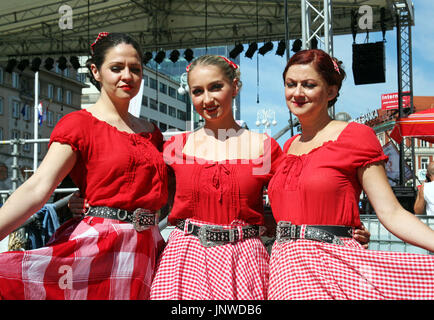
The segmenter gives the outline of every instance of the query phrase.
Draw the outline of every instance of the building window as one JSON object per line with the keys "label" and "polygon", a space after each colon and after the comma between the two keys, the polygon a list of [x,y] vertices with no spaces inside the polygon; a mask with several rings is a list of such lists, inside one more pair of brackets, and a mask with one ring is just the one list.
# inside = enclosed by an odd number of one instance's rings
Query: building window
{"label": "building window", "polygon": [[23,114],[24,120],[29,121],[33,120],[32,119],[32,117],[31,110],[32,112],[30,105],[26,104],[25,104],[22,111],[23,111]]}
{"label": "building window", "polygon": [[[25,143],[23,146],[23,150],[27,152],[31,151],[31,144],[29,143]],[[31,139],[31,137],[30,133],[26,132],[24,132],[24,139],[27,139],[25,140]]]}
{"label": "building window", "polygon": [[175,88],[171,87],[169,87],[169,96],[175,99],[176,99],[177,95],[176,97],[177,90]]}
{"label": "building window", "polygon": [[53,111],[51,111],[47,110],[46,115],[47,113],[47,126],[54,126],[54,115]]}
{"label": "building window", "polygon": [[0,140],[4,140],[3,129],[4,128],[0,127]]}
{"label": "building window", "polygon": [[3,114],[4,106],[4,98],[2,97],[0,97],[0,114]]}
{"label": "building window", "polygon": [[144,75],[143,78],[143,82],[144,86],[149,86],[149,79],[147,75]]}
{"label": "building window", "polygon": [[177,98],[179,101],[186,102],[187,96],[187,94],[182,94],[184,95],[177,93]]}
{"label": "building window", "polygon": [[67,90],[66,93],[66,103],[70,105],[72,104],[72,92],[69,90]]}
{"label": "building window", "polygon": [[12,140],[16,139],[20,139],[20,132],[17,130],[12,130],[11,133],[11,138]]}
{"label": "building window", "polygon": [[15,72],[12,72],[12,87],[18,89],[19,87],[19,74]]}
{"label": "building window", "polygon": [[150,80],[150,88],[153,89],[157,89],[157,80],[152,78],[148,79]]}
{"label": "building window", "polygon": [[180,110],[177,110],[177,117],[180,121],[181,120],[185,121],[186,119],[186,113]]}
{"label": "building window", "polygon": [[428,167],[429,162],[429,158],[425,157],[421,157],[421,168],[419,169],[425,169],[425,171]]}
{"label": "building window", "polygon": [[159,111],[163,113],[167,114],[167,105],[164,103],[160,102]]}
{"label": "building window", "polygon": [[159,91],[162,93],[167,94],[167,85],[161,82],[159,84]]}
{"label": "building window", "polygon": [[13,100],[12,103],[12,117],[16,119],[20,118],[19,117],[20,111],[20,102]]}
{"label": "building window", "polygon": [[427,141],[421,140],[420,141],[420,147],[425,148],[429,147],[429,143]]}
{"label": "building window", "polygon": [[58,87],[56,91],[57,95],[56,93],[56,97],[57,101],[62,102],[63,102],[63,91],[61,87]]}
{"label": "building window", "polygon": [[149,105],[151,109],[158,110],[158,108],[157,101],[154,99],[150,98],[149,101]]}
{"label": "building window", "polygon": [[0,84],[3,84],[4,79],[4,75],[3,70],[0,66]]}
{"label": "building window", "polygon": [[172,107],[173,106],[169,106],[169,115],[176,118],[176,108]]}
{"label": "building window", "polygon": [[57,113],[56,118],[56,123],[58,123],[63,116],[63,114],[61,113]]}
{"label": "building window", "polygon": [[48,84],[47,89],[47,96],[49,99],[53,99],[54,97],[54,85],[50,84]]}
{"label": "building window", "polygon": [[162,132],[166,131],[167,129],[167,125],[165,123],[161,123],[160,121],[159,127]]}
{"label": "building window", "polygon": [[148,98],[147,96],[143,96],[142,99],[142,106],[147,107],[148,107]]}

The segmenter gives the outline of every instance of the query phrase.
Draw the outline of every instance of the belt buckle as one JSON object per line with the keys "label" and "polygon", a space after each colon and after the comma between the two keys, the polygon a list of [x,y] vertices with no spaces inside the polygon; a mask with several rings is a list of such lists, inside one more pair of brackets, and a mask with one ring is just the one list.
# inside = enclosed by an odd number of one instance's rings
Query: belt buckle
{"label": "belt buckle", "polygon": [[139,208],[133,211],[132,223],[134,227],[137,232],[141,232],[148,229],[152,226],[156,225],[158,220],[158,215],[147,209]]}
{"label": "belt buckle", "polygon": [[201,245],[208,248],[208,247],[212,247],[220,245],[227,243],[227,241],[212,240],[208,240],[207,237],[207,232],[216,232],[229,231],[229,241],[233,243],[234,237],[234,230],[225,230],[223,227],[219,226],[206,225],[202,225],[199,229],[198,236],[199,241]]}
{"label": "belt buckle", "polygon": [[291,222],[284,221],[280,221],[277,225],[276,232],[276,241],[280,242],[279,243],[284,241],[286,237],[287,236],[282,236],[283,228],[288,228],[291,230],[292,230],[292,226]]}

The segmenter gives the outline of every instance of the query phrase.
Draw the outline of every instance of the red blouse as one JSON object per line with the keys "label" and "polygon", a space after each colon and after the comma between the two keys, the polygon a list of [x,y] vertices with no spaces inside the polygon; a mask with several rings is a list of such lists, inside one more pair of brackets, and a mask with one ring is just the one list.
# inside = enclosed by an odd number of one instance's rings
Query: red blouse
{"label": "red blouse", "polygon": [[154,126],[154,131],[150,133],[129,133],[121,131],[107,123],[98,119],[86,110],[82,109],[65,115],[58,123],[51,134],[49,146],[54,141],[70,145],[73,151],[77,152],[77,161],[70,174],[71,178],[81,191],[81,197],[86,198],[91,206],[106,206],[130,210],[138,208],[145,208],[158,211],[167,201],[167,169],[161,154],[163,142],[163,137],[158,128]]}
{"label": "red blouse", "polygon": [[189,134],[181,134],[172,137],[164,146],[164,158],[166,162],[174,171],[176,179],[176,192],[173,207],[168,219],[171,224],[175,224],[176,220],[190,218],[217,224],[230,224],[235,220],[242,220],[250,224],[262,225],[264,221],[263,214],[263,188],[267,186],[281,158],[282,150],[275,140],[269,137],[264,142],[264,155],[256,159],[241,159],[218,161],[212,161],[186,155],[182,151],[187,140]]}
{"label": "red blouse", "polygon": [[381,146],[373,130],[366,126],[351,121],[335,141],[329,141],[305,154],[299,156],[286,154],[296,135],[286,142],[283,149],[285,156],[270,183],[268,192],[270,200],[270,204],[276,221],[289,221],[295,224],[327,224],[331,225],[360,226],[359,209],[359,199],[362,189],[357,174],[357,169],[372,163],[389,159],[384,153]]}

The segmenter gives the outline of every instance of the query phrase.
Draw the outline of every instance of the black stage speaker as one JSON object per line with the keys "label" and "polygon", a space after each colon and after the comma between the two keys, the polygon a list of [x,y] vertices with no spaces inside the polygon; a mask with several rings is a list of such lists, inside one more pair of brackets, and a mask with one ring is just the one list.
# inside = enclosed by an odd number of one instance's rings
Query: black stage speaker
{"label": "black stage speaker", "polygon": [[401,186],[392,186],[392,188],[396,197],[400,203],[407,211],[414,212],[414,205],[416,198],[416,192],[413,187]]}
{"label": "black stage speaker", "polygon": [[359,44],[353,44],[353,61],[352,66],[355,86],[356,85],[378,83],[385,83],[385,54],[384,41],[380,42]]}

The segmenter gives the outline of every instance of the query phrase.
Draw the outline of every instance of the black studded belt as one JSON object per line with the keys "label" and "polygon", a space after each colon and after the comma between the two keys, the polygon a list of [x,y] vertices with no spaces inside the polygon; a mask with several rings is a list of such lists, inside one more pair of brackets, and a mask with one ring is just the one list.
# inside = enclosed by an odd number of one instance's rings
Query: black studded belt
{"label": "black studded belt", "polygon": [[344,243],[339,238],[353,238],[353,227],[330,225],[295,225],[290,222],[281,221],[277,224],[276,233],[276,241],[281,242],[288,240],[303,239],[319,241],[328,243],[337,244],[343,245]]}
{"label": "black studded belt", "polygon": [[[238,227],[233,227],[229,229],[221,226],[215,225],[196,225],[190,222],[189,221],[185,233],[186,234],[190,234],[198,237],[200,243],[205,247],[211,247],[224,244],[231,243],[244,239],[259,237],[260,233],[260,226],[252,225],[244,226],[237,228]],[[185,230],[185,220],[179,220],[175,227],[183,231]],[[241,229],[241,235],[239,230],[239,229]]]}
{"label": "black studded belt", "polygon": [[148,209],[139,208],[133,211],[129,211],[115,208],[100,206],[90,207],[86,213],[86,215],[105,218],[118,220],[123,222],[127,222],[133,224],[135,229],[140,232],[149,228],[150,227],[158,224],[159,215],[157,211],[148,210]]}

